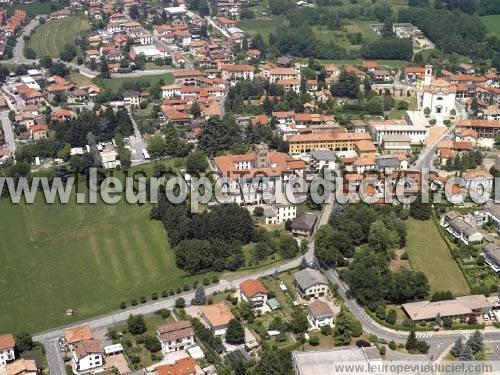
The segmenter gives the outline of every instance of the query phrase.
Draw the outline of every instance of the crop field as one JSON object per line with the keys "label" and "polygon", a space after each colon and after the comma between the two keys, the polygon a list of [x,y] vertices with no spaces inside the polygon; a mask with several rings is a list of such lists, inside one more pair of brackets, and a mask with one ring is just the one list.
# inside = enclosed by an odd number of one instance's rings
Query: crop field
{"label": "crop field", "polygon": [[66,44],[74,45],[74,38],[83,31],[89,30],[89,23],[87,19],[77,16],[73,16],[58,20],[49,20],[44,24],[39,26],[31,35],[30,41],[27,43],[27,47],[31,47],[39,57],[45,56],[58,57]]}
{"label": "crop field", "polygon": [[[214,274],[207,274],[191,277],[176,267],[174,254],[167,240],[167,235],[161,223],[149,219],[150,205],[131,205],[123,201],[116,205],[108,205],[101,201],[96,204],[77,204],[73,201],[68,204],[47,204],[38,198],[34,204],[13,205],[7,198],[0,198],[0,207],[3,219],[0,228],[0,312],[0,332],[25,330],[35,332],[120,309],[122,300],[130,307],[131,299],[139,299],[144,296],[150,301],[153,291],[161,295],[162,291],[190,285],[195,281]],[[76,312],[72,318],[66,317],[66,309],[72,309]]]}

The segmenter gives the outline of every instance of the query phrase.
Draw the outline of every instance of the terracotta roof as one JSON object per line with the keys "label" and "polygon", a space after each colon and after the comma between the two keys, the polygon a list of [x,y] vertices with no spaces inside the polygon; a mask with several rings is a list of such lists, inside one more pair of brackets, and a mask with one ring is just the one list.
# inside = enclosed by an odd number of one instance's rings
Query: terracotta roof
{"label": "terracotta roof", "polygon": [[317,300],[308,305],[308,308],[312,316],[316,318],[324,316],[333,316],[334,314],[333,310],[330,307],[326,302]]}
{"label": "terracotta roof", "polygon": [[273,75],[298,75],[299,73],[298,71],[292,68],[281,68],[277,67],[279,68],[274,68],[270,70],[270,74]]}
{"label": "terracotta roof", "polygon": [[460,127],[469,127],[467,126],[476,127],[492,127],[496,128],[500,127],[500,120],[493,120],[473,119],[462,119],[457,122],[457,126]]}
{"label": "terracotta roof", "polygon": [[27,372],[37,372],[37,368],[35,360],[20,359],[8,365],[7,366],[7,375],[16,375],[23,374]]}
{"label": "terracotta roof", "polygon": [[174,77],[180,77],[199,76],[203,76],[204,74],[203,72],[196,70],[178,70],[173,72]]}
{"label": "terracotta roof", "polygon": [[83,340],[73,344],[73,348],[76,355],[78,359],[80,359],[90,354],[97,353],[102,353],[102,348],[97,342],[92,339],[88,340]]}
{"label": "terracotta roof", "polygon": [[222,66],[221,64],[220,70],[235,71],[255,71],[255,67],[251,65],[245,64],[238,65],[236,64],[223,64]]}
{"label": "terracotta roof", "polygon": [[417,74],[416,73],[424,74],[425,72],[425,68],[423,67],[406,67],[405,70],[406,74],[411,73]]}
{"label": "terracotta roof", "polygon": [[234,316],[226,305],[222,302],[220,303],[211,305],[203,306],[202,308],[202,312],[205,317],[211,325],[212,327],[216,327],[228,324],[230,320],[234,319]]}
{"label": "terracotta roof", "polygon": [[93,336],[89,326],[87,325],[82,325],[84,326],[80,326],[69,329],[64,331],[64,336],[68,344],[72,344],[83,340],[89,340],[93,339]]}
{"label": "terracotta roof", "polygon": [[166,341],[174,341],[181,338],[186,337],[193,336],[194,332],[190,321],[185,320],[179,321],[159,326],[156,329],[157,334],[160,336],[161,340]]}
{"label": "terracotta roof", "polygon": [[260,280],[253,279],[249,279],[240,283],[240,288],[243,293],[249,298],[251,298],[258,294],[268,294],[268,291],[260,281]]}
{"label": "terracotta roof", "polygon": [[361,140],[355,144],[356,148],[361,152],[374,152],[376,151],[376,147],[375,146],[371,141],[367,140]]}
{"label": "terracotta roof", "polygon": [[378,67],[378,63],[375,61],[368,61],[364,60],[362,65],[364,69],[365,68],[368,68],[366,69],[372,68],[376,68]]}
{"label": "terracotta roof", "polygon": [[194,359],[190,357],[186,357],[177,361],[173,364],[162,365],[157,368],[158,375],[183,375],[194,374],[196,371],[196,363]]}
{"label": "terracotta roof", "polygon": [[9,333],[5,334],[0,335],[0,350],[8,349],[16,347],[15,346],[15,340],[13,335]]}
{"label": "terracotta roof", "polygon": [[327,141],[346,141],[367,140],[371,140],[370,134],[363,132],[352,133],[330,132],[316,132],[310,133],[296,135],[289,137],[289,143],[298,142],[304,142]]}

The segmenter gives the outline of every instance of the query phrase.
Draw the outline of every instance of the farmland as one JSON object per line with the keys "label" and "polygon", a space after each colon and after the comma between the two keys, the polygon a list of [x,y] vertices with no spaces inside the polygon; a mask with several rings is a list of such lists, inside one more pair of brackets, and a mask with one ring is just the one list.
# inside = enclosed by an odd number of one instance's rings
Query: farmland
{"label": "farmland", "polygon": [[[22,329],[34,332],[119,309],[122,300],[129,306],[132,299],[150,298],[153,292],[160,294],[164,291],[193,284],[193,280],[212,276],[189,277],[175,265],[174,254],[168,243],[166,233],[161,223],[149,219],[150,205],[130,205],[124,201],[116,205],[107,205],[99,200],[97,204],[78,204],[73,200],[68,204],[46,204],[39,198],[31,205],[26,204],[16,205],[10,203],[5,197],[0,202],[3,218],[0,235],[3,240],[0,249],[0,312],[0,331],[18,332]],[[66,317],[66,309],[74,309],[75,313],[71,318]]]}
{"label": "farmland", "polygon": [[486,27],[489,32],[494,34],[498,37],[500,37],[500,15],[491,15],[487,16],[481,17],[481,19],[483,23]]}
{"label": "farmland", "polygon": [[74,45],[74,38],[84,31],[89,30],[89,22],[85,17],[73,16],[57,20],[49,20],[44,24],[35,29],[31,36],[27,46],[33,49],[39,57],[44,56],[59,57],[60,52],[63,50],[65,45]]}

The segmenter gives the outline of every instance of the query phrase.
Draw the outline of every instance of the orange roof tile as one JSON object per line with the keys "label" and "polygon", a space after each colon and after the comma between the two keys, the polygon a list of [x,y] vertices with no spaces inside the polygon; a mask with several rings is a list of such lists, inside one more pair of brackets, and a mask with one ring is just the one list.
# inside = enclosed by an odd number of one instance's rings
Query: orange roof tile
{"label": "orange roof tile", "polygon": [[251,298],[258,294],[263,294],[267,295],[268,293],[267,289],[264,286],[260,281],[261,280],[253,279],[248,279],[244,281],[239,285],[242,292],[249,298]]}

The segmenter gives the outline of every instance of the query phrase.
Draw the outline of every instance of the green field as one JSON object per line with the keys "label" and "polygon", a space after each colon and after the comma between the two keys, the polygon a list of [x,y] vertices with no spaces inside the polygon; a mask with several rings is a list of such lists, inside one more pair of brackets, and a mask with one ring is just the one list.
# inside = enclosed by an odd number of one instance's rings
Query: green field
{"label": "green field", "polygon": [[173,83],[173,75],[169,73],[164,74],[150,75],[139,77],[127,77],[107,79],[96,79],[95,82],[101,87],[105,89],[110,90],[115,93],[122,87],[124,83],[139,83],[143,87],[150,87],[158,83],[162,78],[166,85]]}
{"label": "green field", "polygon": [[431,291],[443,291],[450,290],[456,295],[462,295],[470,293],[469,287],[461,271],[455,261],[452,257],[446,244],[440,235],[437,228],[432,220],[424,221],[418,221],[411,218],[406,221],[408,233],[406,249],[413,269],[424,272],[428,279],[431,287]]}
{"label": "green field", "polygon": [[[0,259],[0,332],[25,330],[35,332],[119,309],[122,300],[130,306],[131,299],[139,299],[143,296],[151,301],[151,293],[156,292],[160,295],[163,290],[176,289],[186,284],[191,286],[195,279],[211,278],[213,274],[190,277],[176,267],[173,252],[168,243],[166,233],[161,223],[149,220],[150,205],[130,205],[125,202],[115,205],[107,205],[103,203],[78,205],[74,201],[67,205],[57,204],[47,205],[40,198],[32,205],[13,205],[5,198],[1,198],[0,203],[2,214]],[[66,317],[66,309],[75,309],[75,315],[71,318]]]}
{"label": "green field", "polygon": [[31,35],[30,41],[27,43],[27,47],[31,47],[39,57],[48,55],[52,57],[58,57],[66,44],[74,45],[74,37],[84,31],[89,30],[90,27],[87,19],[79,16],[73,16],[58,20],[52,20],[48,21],[44,24],[39,26]]}
{"label": "green field", "polygon": [[489,32],[494,34],[498,37],[500,37],[500,15],[490,15],[481,17],[483,23],[486,27]]}
{"label": "green field", "polygon": [[254,36],[258,34],[261,34],[263,38],[267,41],[270,33],[273,33],[285,19],[285,16],[270,16],[272,17],[249,19],[240,21],[237,23],[237,27],[240,28],[251,36]]}

